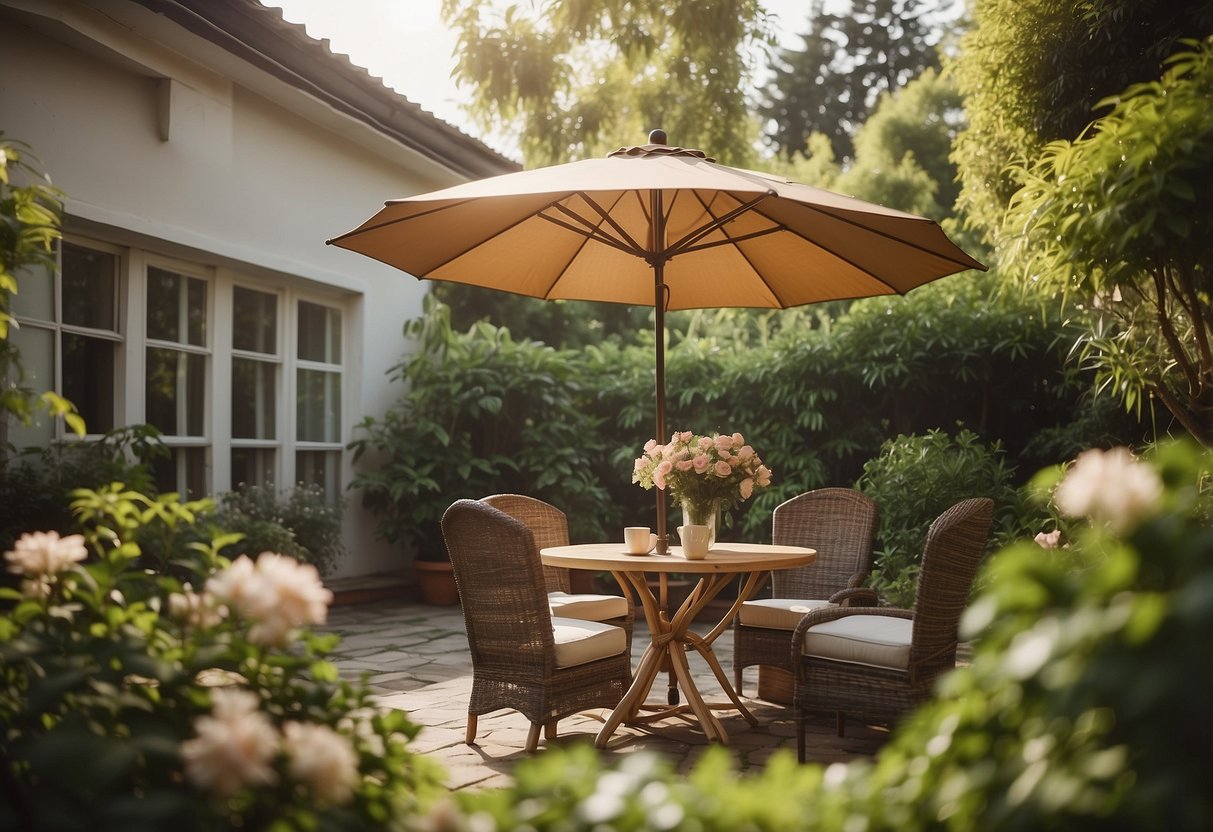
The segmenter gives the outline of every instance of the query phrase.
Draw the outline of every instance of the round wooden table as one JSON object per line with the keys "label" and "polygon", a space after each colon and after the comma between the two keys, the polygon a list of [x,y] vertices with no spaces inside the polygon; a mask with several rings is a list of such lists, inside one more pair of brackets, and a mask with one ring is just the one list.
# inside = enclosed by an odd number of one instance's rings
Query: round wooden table
{"label": "round wooden table", "polygon": [[[540,550],[544,566],[611,572],[626,594],[634,591],[643,608],[651,637],[634,674],[632,684],[601,729],[594,744],[604,748],[620,724],[642,724],[689,712],[697,719],[708,738],[727,745],[728,736],[712,709],[737,709],[753,726],[757,721],[740,700],[712,649],[712,644],[728,626],[744,601],[750,598],[769,571],[803,566],[813,562],[817,553],[811,548],[765,544],[715,543],[704,560],[687,560],[679,546],[672,546],[668,555],[630,555],[622,542],[551,547]],[[744,575],[736,599],[721,621],[704,637],[689,630],[697,614],[738,574]],[[689,671],[687,648],[695,650],[707,661],[730,704],[706,704]],[[645,704],[658,673],[671,670],[688,703],[680,706],[672,697],[669,707]],[[699,576],[699,582],[672,616],[667,610],[664,580],[671,572]],[[660,597],[655,596],[645,577],[648,573],[662,576]],[[642,710],[656,713],[641,715]]]}

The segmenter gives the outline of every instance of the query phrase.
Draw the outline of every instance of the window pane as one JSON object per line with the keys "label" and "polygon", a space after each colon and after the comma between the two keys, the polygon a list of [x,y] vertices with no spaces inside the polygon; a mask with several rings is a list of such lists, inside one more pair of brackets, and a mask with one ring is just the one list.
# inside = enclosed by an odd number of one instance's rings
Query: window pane
{"label": "window pane", "polygon": [[297,370],[297,437],[298,441],[340,442],[340,373],[310,370]]}
{"label": "window pane", "polygon": [[[8,366],[9,379],[0,379],[0,382],[20,383],[35,390],[41,391],[54,389],[54,334],[51,330],[25,325],[19,329],[11,328],[9,334],[11,344],[20,350],[25,376],[23,382],[19,382],[15,367]],[[34,410],[32,423],[27,427],[18,420],[3,414],[0,418],[8,418],[9,433],[8,441],[18,448],[33,446],[46,446],[54,439],[54,421],[44,410]]]}
{"label": "window pane", "polygon": [[314,485],[320,486],[329,504],[335,504],[340,494],[339,470],[341,455],[339,451],[297,451],[296,456],[296,483],[303,486]]}
{"label": "window pane", "polygon": [[256,360],[232,357],[232,437],[247,439],[276,439],[275,423],[276,417],[276,365]]}
{"label": "window pane", "polygon": [[231,454],[231,481],[234,488],[243,485],[272,485],[274,481],[276,450],[268,448],[233,448]]}
{"label": "window pane", "polygon": [[84,419],[89,433],[104,433],[114,429],[114,384],[115,342],[65,332],[62,336],[62,394],[75,405],[80,414]]}
{"label": "window pane", "polygon": [[116,331],[115,298],[117,259],[115,255],[65,243],[62,252],[62,323],[112,331]]}
{"label": "window pane", "polygon": [[147,334],[148,338],[205,347],[206,325],[206,283],[200,279],[186,276],[155,267],[148,267]]}
{"label": "window pane", "polygon": [[233,343],[234,349],[270,354],[277,354],[277,346],[276,309],[277,297],[272,294],[234,286],[233,304],[234,308],[233,319],[234,326]]}
{"label": "window pane", "polygon": [[337,364],[341,362],[340,342],[341,338],[341,319],[339,310],[311,303],[300,301],[298,305],[298,358],[309,361]]}
{"label": "window pane", "polygon": [[168,436],[204,436],[205,377],[206,356],[184,353],[169,349],[147,348],[146,386],[146,420]]}
{"label": "window pane", "polygon": [[181,495],[183,499],[199,499],[208,493],[206,478],[206,448],[172,448],[167,458],[158,456],[150,462],[156,485],[160,493],[175,492]]}
{"label": "window pane", "polygon": [[31,265],[18,269],[16,273],[19,289],[19,293],[10,297],[11,310],[15,315],[50,322],[55,321],[54,298],[54,279],[53,272],[44,267]]}

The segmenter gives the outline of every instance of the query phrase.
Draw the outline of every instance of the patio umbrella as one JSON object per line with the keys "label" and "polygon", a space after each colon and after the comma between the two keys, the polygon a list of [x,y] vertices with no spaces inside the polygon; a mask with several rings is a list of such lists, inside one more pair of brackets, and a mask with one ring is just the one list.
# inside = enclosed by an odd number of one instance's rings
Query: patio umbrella
{"label": "patio umbrella", "polygon": [[[822,301],[904,293],[931,280],[982,265],[953,244],[934,221],[763,173],[719,165],[699,150],[667,146],[664,131],[652,131],[647,145],[622,148],[604,157],[497,176],[391,202],[359,227],[328,241],[424,278],[469,284],[545,299],[605,301],[656,307],[656,438],[665,439],[664,315],[667,310],[726,307],[785,308]],[[664,493],[657,491],[658,551],[666,552],[667,535]]]}

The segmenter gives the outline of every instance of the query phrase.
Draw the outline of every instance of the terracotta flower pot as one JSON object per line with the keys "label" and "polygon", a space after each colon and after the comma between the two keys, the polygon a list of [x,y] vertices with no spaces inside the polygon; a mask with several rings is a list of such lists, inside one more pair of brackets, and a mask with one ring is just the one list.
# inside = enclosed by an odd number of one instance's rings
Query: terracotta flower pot
{"label": "terracotta flower pot", "polygon": [[419,561],[414,562],[419,589],[423,603],[438,606],[449,606],[459,604],[459,599],[451,563],[447,561]]}

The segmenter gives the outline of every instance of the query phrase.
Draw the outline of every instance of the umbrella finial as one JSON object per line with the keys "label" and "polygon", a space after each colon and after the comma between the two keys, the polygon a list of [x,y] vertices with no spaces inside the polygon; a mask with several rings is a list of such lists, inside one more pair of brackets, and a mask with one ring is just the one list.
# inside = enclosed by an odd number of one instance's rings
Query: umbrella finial
{"label": "umbrella finial", "polygon": [[668,140],[666,132],[662,129],[658,128],[649,132],[649,144],[658,145],[668,145]]}

